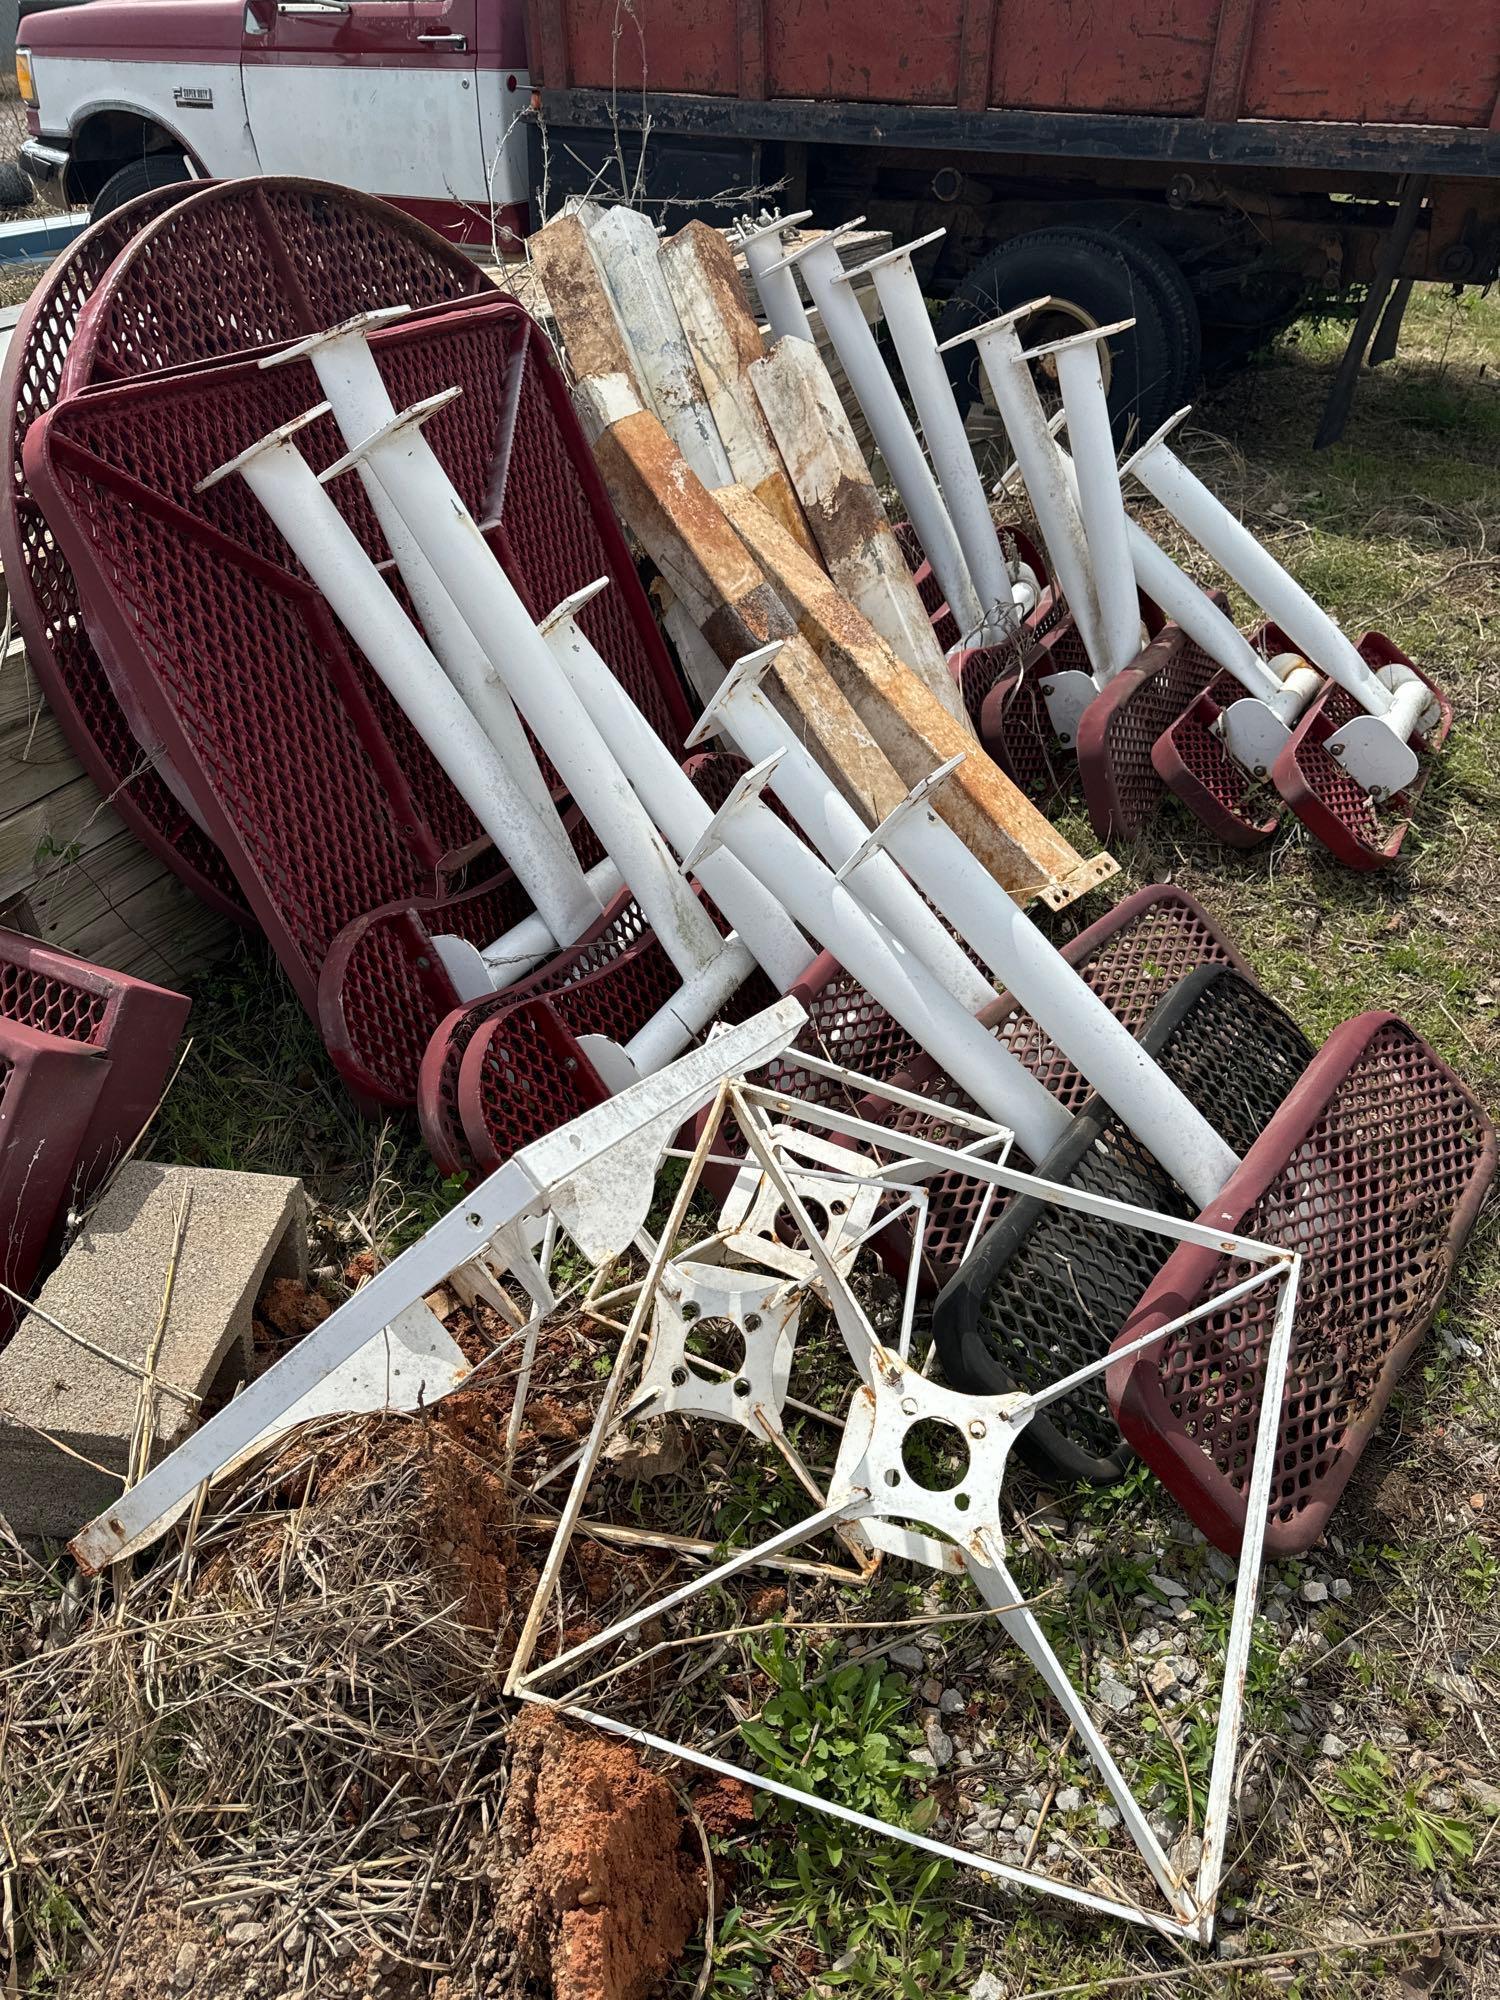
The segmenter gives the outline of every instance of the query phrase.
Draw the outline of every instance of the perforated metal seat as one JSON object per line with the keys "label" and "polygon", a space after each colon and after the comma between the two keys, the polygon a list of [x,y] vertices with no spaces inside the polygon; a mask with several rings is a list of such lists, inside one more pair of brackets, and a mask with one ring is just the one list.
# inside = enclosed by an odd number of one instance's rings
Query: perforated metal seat
{"label": "perforated metal seat", "polygon": [[[993,1394],[1016,1388],[1036,1389],[1103,1355],[1172,1250],[1169,1239],[1027,1196],[1015,1197],[940,1295],[933,1313],[933,1335],[945,1379],[970,1393]],[[1155,1010],[1139,1039],[1232,1148],[1241,1154],[1257,1138],[1313,1055],[1312,1046],[1278,1005],[1231,967],[1209,964],[1187,975]],[[1102,1100],[1094,1096],[1075,1115],[1072,1130],[1035,1169],[1040,1177],[1184,1220],[1194,1213],[1192,1202]],[[1021,1448],[1037,1470],[1058,1480],[1107,1482],[1119,1477],[1129,1458],[1105,1400],[1100,1380],[1033,1421]]]}
{"label": "perforated metal seat", "polygon": [[[1297,1555],[1317,1541],[1439,1303],[1496,1169],[1495,1126],[1459,1079],[1411,1028],[1389,1013],[1370,1012],[1344,1024],[1323,1046],[1213,1205],[1212,1223],[1300,1252],[1304,1261],[1267,1527],[1268,1554]],[[1272,1315],[1270,1305],[1256,1293],[1107,1371],[1107,1392],[1122,1431],[1211,1541],[1230,1554],[1238,1551]],[[1182,1245],[1162,1268],[1116,1342],[1120,1346],[1223,1292],[1244,1270],[1213,1251]]]}

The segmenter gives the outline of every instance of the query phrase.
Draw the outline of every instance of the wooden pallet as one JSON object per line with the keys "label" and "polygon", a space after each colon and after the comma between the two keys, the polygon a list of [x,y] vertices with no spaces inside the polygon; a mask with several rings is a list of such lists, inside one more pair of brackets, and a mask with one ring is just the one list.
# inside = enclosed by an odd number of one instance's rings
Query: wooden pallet
{"label": "wooden pallet", "polygon": [[[169,869],[132,837],[73,756],[29,669],[23,643],[15,637],[0,655],[0,922],[111,968],[177,987],[226,953],[238,933],[233,925],[205,909]],[[0,624],[4,615],[4,592],[0,584]]]}

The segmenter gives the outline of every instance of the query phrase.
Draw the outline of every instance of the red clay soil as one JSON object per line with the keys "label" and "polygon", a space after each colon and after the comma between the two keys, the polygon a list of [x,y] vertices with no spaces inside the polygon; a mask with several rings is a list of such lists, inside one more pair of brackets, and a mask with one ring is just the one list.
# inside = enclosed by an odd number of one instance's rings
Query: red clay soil
{"label": "red clay soil", "polygon": [[729,1837],[743,1832],[755,1819],[754,1795],[749,1786],[734,1778],[723,1776],[699,1785],[691,1795],[693,1806],[708,1833],[714,1836]]}
{"label": "red clay soil", "polygon": [[665,1780],[645,1767],[632,1747],[609,1737],[570,1727],[555,1715],[532,1707],[518,1718],[510,1736],[511,1772],[501,1827],[502,1850],[512,1872],[503,1893],[504,1909],[523,1963],[535,1974],[549,1976],[554,2000],[645,2000],[676,1963],[705,1915],[705,1886],[696,1838]]}

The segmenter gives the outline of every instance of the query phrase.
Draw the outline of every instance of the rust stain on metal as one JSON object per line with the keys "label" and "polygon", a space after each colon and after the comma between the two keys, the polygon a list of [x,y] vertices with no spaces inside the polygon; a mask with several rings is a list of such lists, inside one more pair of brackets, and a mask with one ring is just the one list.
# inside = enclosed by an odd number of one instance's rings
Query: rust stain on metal
{"label": "rust stain on metal", "polygon": [[620,420],[600,434],[594,454],[616,507],[700,627],[724,604],[735,604],[763,581],[761,572],[657,418],[644,409]]}

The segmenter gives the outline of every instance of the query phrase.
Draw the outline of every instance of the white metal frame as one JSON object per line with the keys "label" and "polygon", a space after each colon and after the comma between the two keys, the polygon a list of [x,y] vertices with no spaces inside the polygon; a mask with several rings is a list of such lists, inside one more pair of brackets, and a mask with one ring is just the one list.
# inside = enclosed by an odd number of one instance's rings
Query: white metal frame
{"label": "white metal frame", "polygon": [[[791,1045],[806,1023],[798,1002],[784,998],[739,1026],[720,1028],[699,1048],[518,1152],[430,1229],[88,1525],[69,1545],[82,1566],[93,1571],[149,1545],[213,1482],[242,1461],[311,1392],[404,1315],[424,1315],[442,1329],[421,1301],[440,1284],[451,1284],[464,1296],[483,1298],[514,1326],[521,1317],[498,1278],[509,1273],[534,1307],[527,1356],[539,1314],[552,1309],[555,1296],[533,1241],[546,1222],[561,1227],[595,1265],[609,1262],[638,1238],[650,1209],[657,1163],[679,1128],[731,1077],[762,1067]],[[430,1402],[453,1385],[435,1379],[425,1399]]]}
{"label": "white metal frame", "polygon": [[[718,1115],[730,1112],[758,1164],[804,1233],[852,1363],[855,1381],[833,1480],[816,1511],[617,1620],[597,1634],[533,1665],[542,1623],[616,1411],[666,1259],[660,1256],[648,1272],[563,1508],[506,1684],[507,1693],[561,1710],[629,1740],[938,1857],[1169,1934],[1209,1943],[1223,1866],[1268,1503],[1301,1266],[1296,1253],[1044,1182],[1000,1164],[812,1104],[798,1106],[762,1086],[729,1082],[722,1088],[681,1187],[665,1235],[670,1242],[700,1176]],[[1163,1897],[1160,1910],[1124,1900],[1111,1883],[1086,1889],[973,1852],[787,1786],[697,1746],[633,1725],[541,1684],[628,1638],[645,1624],[710,1593],[752,1565],[783,1559],[828,1528],[859,1531],[880,1551],[950,1572],[961,1564],[1000,1624],[1037,1670],[1077,1732]],[[1247,1502],[1247,1528],[1237,1576],[1200,1862],[1191,1886],[1177,1876],[1089,1713],[1025,1601],[1006,1562],[1000,1495],[1011,1448],[1026,1423],[1050,1403],[1238,1298],[1269,1284],[1279,1288]],[[1179,1241],[1202,1241],[1255,1267],[1237,1286],[1039,1391],[978,1398],[932,1383],[906,1356],[908,1324],[896,1349],[881,1344],[842,1273],[816,1251],[817,1232],[775,1154],[772,1121],[792,1114],[872,1149],[898,1150],[901,1170],[962,1172],[998,1188],[1027,1193]],[[930,1417],[945,1422],[966,1441],[970,1462],[958,1484],[940,1493],[916,1482],[901,1453],[907,1430]],[[939,1532],[917,1536],[901,1524],[915,1515]],[[585,1684],[590,1689],[633,1663],[626,1658]]]}

